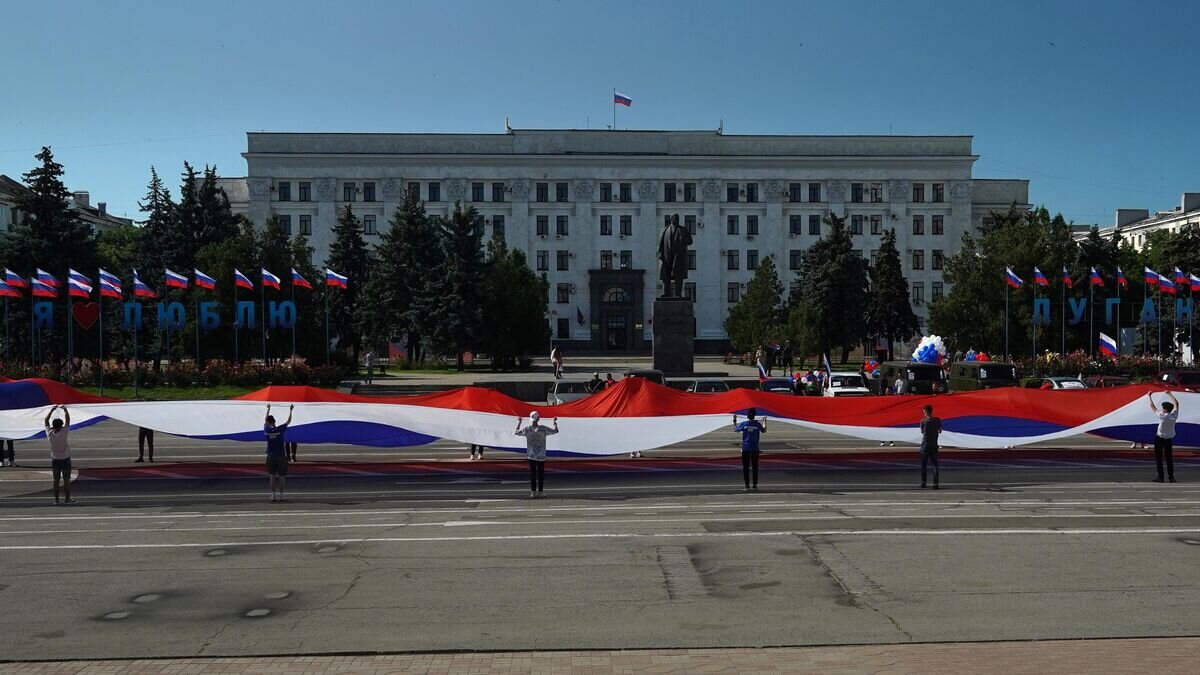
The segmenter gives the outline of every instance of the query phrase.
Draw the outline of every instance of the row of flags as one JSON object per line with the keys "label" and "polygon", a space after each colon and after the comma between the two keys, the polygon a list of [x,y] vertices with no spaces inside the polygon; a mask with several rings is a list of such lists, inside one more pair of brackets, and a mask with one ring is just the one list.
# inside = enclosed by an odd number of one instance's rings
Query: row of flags
{"label": "row of flags", "polygon": [[[21,291],[27,288],[33,297],[56,298],[62,285],[57,277],[39,268],[28,280],[9,269],[5,268],[4,277],[0,282],[0,297],[21,297]],[[123,298],[123,286],[120,278],[102,269],[98,269],[98,284],[93,284],[91,278],[73,269],[68,269],[66,292],[69,297],[89,298],[94,291],[98,290],[100,297],[119,299]],[[197,288],[215,291],[217,280],[195,268],[192,279],[166,268],[164,272],[164,283],[167,288],[188,289],[190,280]],[[133,295],[137,298],[157,299],[159,294],[141,279],[136,268],[133,272]],[[325,285],[346,290],[348,286],[349,278],[326,268],[325,273]],[[264,268],[260,272],[261,287],[281,290],[281,279]],[[249,277],[235,268],[233,278],[236,287],[254,291],[255,286]],[[291,286],[312,290],[312,284],[293,268],[291,272]]]}
{"label": "row of flags", "polygon": [[[1176,266],[1173,271],[1173,278],[1156,272],[1148,267],[1144,267],[1144,283],[1166,294],[1174,295],[1180,290],[1189,290],[1193,292],[1200,292],[1200,277],[1186,273]],[[1005,267],[1005,283],[1013,289],[1021,288],[1025,282],[1009,267]],[[1092,287],[1105,288],[1105,279],[1094,267],[1090,267],[1089,282]],[[1049,286],[1049,280],[1037,266],[1034,267],[1033,283],[1038,286]],[[1063,266],[1062,281],[1065,288],[1073,288],[1074,282],[1067,267]],[[1116,284],[1122,288],[1128,288],[1128,282],[1121,268],[1116,267]]]}

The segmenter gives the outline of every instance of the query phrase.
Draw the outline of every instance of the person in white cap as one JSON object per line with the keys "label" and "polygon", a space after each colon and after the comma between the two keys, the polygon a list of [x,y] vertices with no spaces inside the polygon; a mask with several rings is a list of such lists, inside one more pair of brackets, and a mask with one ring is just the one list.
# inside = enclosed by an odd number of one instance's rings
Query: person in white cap
{"label": "person in white cap", "polygon": [[527,456],[530,472],[531,498],[538,498],[543,496],[546,454],[546,436],[558,433],[557,417],[553,419],[553,429],[539,424],[540,417],[539,413],[535,411],[529,415],[530,425],[522,428],[524,418],[518,416],[515,434],[526,438],[527,446]]}

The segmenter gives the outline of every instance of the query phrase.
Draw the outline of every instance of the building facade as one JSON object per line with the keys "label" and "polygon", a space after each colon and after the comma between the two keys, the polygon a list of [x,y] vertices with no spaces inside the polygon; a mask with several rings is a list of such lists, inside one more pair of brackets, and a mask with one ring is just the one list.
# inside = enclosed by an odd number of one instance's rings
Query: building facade
{"label": "building facade", "polygon": [[[89,192],[84,191],[72,192],[68,203],[78,219],[87,223],[96,232],[115,227],[133,226],[133,220],[114,216],[107,212],[106,203],[100,202],[94,206],[91,205]],[[25,185],[5,175],[0,174],[0,231],[7,232],[13,230],[22,219],[21,211],[15,206],[19,197],[32,192]]]}
{"label": "building facade", "polygon": [[[1177,233],[1184,227],[1200,227],[1200,192],[1182,193],[1179,207],[1168,211],[1160,211],[1151,216],[1149,209],[1116,209],[1113,227],[1101,228],[1098,234],[1107,239],[1118,236],[1131,247],[1139,251],[1147,245],[1147,236],[1156,231],[1165,231]],[[1080,239],[1087,237],[1085,232],[1075,238]]]}
{"label": "building facade", "polygon": [[398,134],[248,133],[247,178],[221,180],[233,205],[259,226],[275,216],[288,230],[309,236],[318,265],[327,254],[338,214],[348,204],[363,223],[368,242],[375,241],[408,189],[417,189],[431,215],[449,215],[457,201],[477,208],[488,238],[497,234],[527,254],[532,267],[550,280],[550,322],[556,340],[574,350],[647,351],[652,337],[651,307],[658,290],[656,244],[666,219],[676,213],[695,238],[685,288],[695,303],[697,352],[717,352],[728,346],[722,323],[761,261],[771,255],[787,287],[795,284],[801,254],[828,231],[823,220],[829,212],[845,218],[859,252],[868,260],[876,254],[883,230],[895,228],[916,312],[925,322],[928,303],[945,292],[941,262],[959,249],[962,233],[979,226],[992,210],[1029,207],[1027,180],[974,180],[971,136],[734,136],[711,131],[510,130],[503,134]]}

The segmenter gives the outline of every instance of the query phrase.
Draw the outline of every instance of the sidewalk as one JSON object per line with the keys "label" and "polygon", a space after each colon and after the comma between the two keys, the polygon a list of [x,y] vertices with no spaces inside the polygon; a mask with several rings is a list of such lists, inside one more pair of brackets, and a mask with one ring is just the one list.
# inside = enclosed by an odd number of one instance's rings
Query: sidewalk
{"label": "sidewalk", "polygon": [[246,673],[280,675],[319,675],[327,673],[352,673],[361,675],[518,673],[602,675],[632,673],[791,673],[834,674],[871,673],[879,675],[904,673],[1006,675],[1065,673],[1125,675],[1140,672],[1170,675],[1196,672],[1193,656],[1200,647],[1200,638],[1162,638],[824,647],[651,650],[400,654],[395,655],[169,659],[155,660],[44,662],[0,664],[0,675],[68,675],[102,673],[106,675],[218,673]]}

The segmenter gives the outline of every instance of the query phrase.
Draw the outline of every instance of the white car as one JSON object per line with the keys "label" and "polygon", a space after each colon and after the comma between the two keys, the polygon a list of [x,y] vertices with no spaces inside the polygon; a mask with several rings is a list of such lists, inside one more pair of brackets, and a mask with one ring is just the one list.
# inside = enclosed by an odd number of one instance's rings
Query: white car
{"label": "white car", "polygon": [[549,405],[557,405],[581,399],[593,393],[589,391],[589,382],[585,381],[574,381],[558,380],[553,385],[548,394],[547,401]]}
{"label": "white car", "polygon": [[690,383],[686,391],[689,393],[700,393],[705,394],[724,393],[731,390],[725,381],[713,379],[714,380],[696,380]]}
{"label": "white car", "polygon": [[829,379],[829,386],[824,389],[823,396],[830,397],[856,397],[867,396],[871,394],[861,374],[852,372],[832,372]]}

